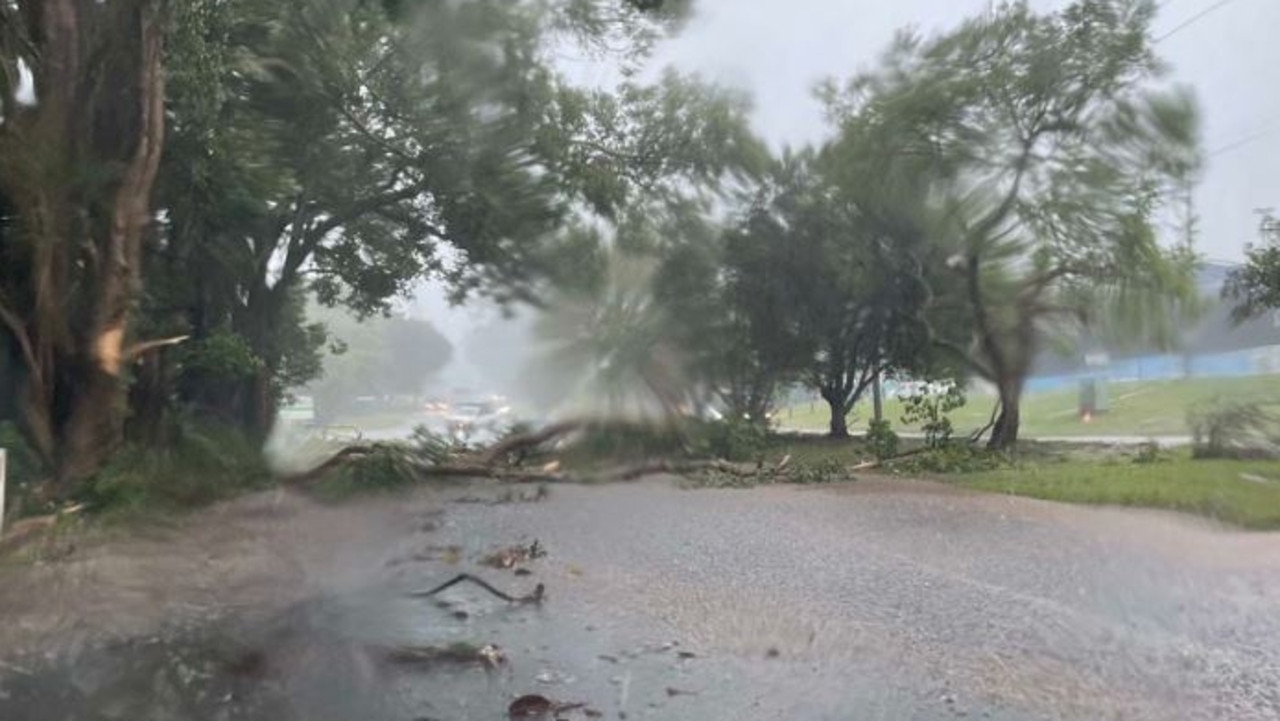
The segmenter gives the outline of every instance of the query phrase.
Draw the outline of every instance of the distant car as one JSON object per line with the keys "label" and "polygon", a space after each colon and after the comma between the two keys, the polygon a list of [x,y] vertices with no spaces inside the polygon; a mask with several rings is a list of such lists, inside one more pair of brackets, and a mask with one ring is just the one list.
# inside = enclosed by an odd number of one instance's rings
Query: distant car
{"label": "distant car", "polygon": [[474,401],[454,404],[447,418],[447,425],[450,434],[457,438],[473,439],[477,436],[496,436],[511,419],[511,408],[494,401]]}

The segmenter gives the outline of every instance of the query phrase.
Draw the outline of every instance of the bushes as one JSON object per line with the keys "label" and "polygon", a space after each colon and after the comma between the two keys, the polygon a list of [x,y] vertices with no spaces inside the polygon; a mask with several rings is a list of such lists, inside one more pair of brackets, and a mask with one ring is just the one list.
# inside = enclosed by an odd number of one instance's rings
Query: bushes
{"label": "bushes", "polygon": [[1234,400],[1215,400],[1193,408],[1188,414],[1188,425],[1192,431],[1193,440],[1192,453],[1194,458],[1251,458],[1275,456],[1277,419],[1258,403]]}
{"label": "bushes", "polygon": [[1011,457],[1002,452],[991,451],[968,444],[952,443],[944,446],[927,449],[920,453],[894,461],[888,467],[894,473],[903,475],[926,474],[956,474],[975,473],[995,470],[1009,466],[1012,462]]}
{"label": "bushes", "polygon": [[431,431],[424,426],[417,426],[408,440],[404,442],[375,444],[369,452],[356,457],[327,475],[313,488],[320,497],[331,500],[346,498],[361,493],[397,490],[422,481],[422,467],[446,464],[458,448],[449,438]]}
{"label": "bushes", "polygon": [[149,447],[131,446],[124,449],[92,480],[81,498],[97,510],[131,512],[155,508],[162,510],[188,508],[209,503],[248,489],[264,487],[273,480],[259,448],[234,428],[213,424],[186,421],[180,424],[179,433],[170,447]]}
{"label": "bushes", "polygon": [[699,422],[694,425],[691,434],[693,440],[691,449],[696,456],[704,456],[738,462],[753,461],[759,460],[767,450],[769,443],[768,429],[760,424],[741,419],[734,418],[717,421]]}
{"label": "bushes", "polygon": [[865,442],[868,449],[877,459],[883,460],[898,455],[899,437],[892,429],[889,421],[881,420],[871,422],[865,437]]}
{"label": "bushes", "polygon": [[16,425],[12,423],[0,423],[0,448],[6,449],[7,455],[6,467],[7,487],[6,513],[16,518],[41,512],[46,509],[37,508],[31,497],[31,491],[42,477],[43,467],[37,455],[30,447]]}
{"label": "bushes", "polygon": [[948,414],[964,406],[967,401],[964,389],[957,383],[952,382],[947,385],[945,392],[939,393],[924,389],[912,395],[903,398],[904,410],[902,422],[907,425],[919,423],[925,435],[926,445],[931,448],[942,448],[950,443],[954,430]]}

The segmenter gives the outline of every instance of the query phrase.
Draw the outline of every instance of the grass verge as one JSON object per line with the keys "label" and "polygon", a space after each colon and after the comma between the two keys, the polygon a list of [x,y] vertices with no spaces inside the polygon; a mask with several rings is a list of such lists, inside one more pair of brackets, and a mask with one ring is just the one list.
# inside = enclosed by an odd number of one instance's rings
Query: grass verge
{"label": "grass verge", "polygon": [[948,479],[967,488],[1070,503],[1152,508],[1192,513],[1249,529],[1266,530],[1280,529],[1280,463],[1272,461],[1194,460],[1179,454],[1176,458],[1149,463],[1114,461],[1071,461],[1053,464],[1031,464],[956,476]]}
{"label": "grass verge", "polygon": [[[1182,380],[1120,382],[1108,384],[1110,411],[1086,423],[1077,417],[1078,393],[1076,389],[1028,394],[1022,406],[1022,435],[1026,437],[1125,436],[1129,437],[1180,436],[1190,434],[1186,417],[1188,409],[1211,399],[1245,399],[1271,404],[1280,403],[1280,376],[1265,375],[1239,378],[1194,378]],[[809,431],[826,429],[829,415],[824,403],[813,403],[783,409],[777,419],[782,428]],[[994,399],[972,393],[966,406],[950,414],[958,436],[987,424]],[[916,427],[900,424],[903,407],[895,398],[885,402],[885,416],[898,431],[917,431]],[[862,432],[871,413],[868,400],[855,407],[850,419],[851,431]]]}

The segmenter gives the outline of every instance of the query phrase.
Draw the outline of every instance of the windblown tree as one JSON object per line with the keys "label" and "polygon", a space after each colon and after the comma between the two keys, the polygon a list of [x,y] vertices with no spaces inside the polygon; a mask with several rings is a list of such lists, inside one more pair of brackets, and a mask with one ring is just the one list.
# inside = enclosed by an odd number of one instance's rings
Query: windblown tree
{"label": "windblown tree", "polygon": [[1233,302],[1232,317],[1235,322],[1240,323],[1280,308],[1280,242],[1280,223],[1270,212],[1263,216],[1260,227],[1261,243],[1247,247],[1247,263],[1242,267],[1232,270],[1223,289],[1223,297]]}
{"label": "windblown tree", "polygon": [[664,235],[680,239],[663,249],[654,287],[655,296],[670,322],[670,333],[683,352],[695,389],[695,399],[701,406],[716,402],[731,417],[765,424],[773,409],[778,389],[793,378],[798,345],[785,319],[786,309],[776,291],[782,278],[773,274],[743,274],[729,258],[735,234],[731,228],[700,214],[664,228]]}
{"label": "windblown tree", "polygon": [[[418,277],[436,272],[462,291],[538,275],[542,239],[576,197],[563,173],[552,108],[575,95],[549,70],[548,49],[579,41],[595,52],[641,52],[684,15],[688,3],[617,0],[464,3],[214,0],[166,3],[161,0],[13,0],[0,5],[0,349],[10,356],[3,392],[19,395],[23,428],[65,494],[96,470],[120,441],[128,412],[143,429],[174,401],[197,397],[220,402],[238,424],[263,433],[282,390],[315,374],[324,331],[302,318],[307,292],[361,311],[377,311]],[[151,339],[189,336],[189,345],[166,353]],[[438,248],[455,249],[449,265]]]}
{"label": "windblown tree", "polygon": [[57,0],[0,2],[0,206],[4,215],[0,251],[0,334],[22,359],[18,377],[22,424],[28,440],[55,477],[55,493],[64,493],[97,469],[122,439],[128,364],[150,345],[135,332],[132,314],[139,299],[143,249],[151,223],[151,197],[164,140],[164,4],[158,0]]}
{"label": "windblown tree", "polygon": [[925,189],[933,213],[927,225],[933,242],[946,249],[953,272],[962,279],[974,329],[971,344],[947,343],[977,375],[995,385],[1000,403],[989,446],[1004,449],[1017,442],[1022,391],[1047,332],[1061,323],[1088,323],[1096,316],[1099,294],[1120,304],[1133,297],[1191,298],[1190,249],[1170,250],[1159,243],[1152,220],[1166,197],[1179,189],[1197,164],[1196,112],[1187,93],[1160,87],[1161,67],[1151,48],[1150,28],[1156,9],[1150,0],[1080,0],[1059,11],[1041,16],[1019,1],[928,42],[904,35],[886,56],[881,71],[855,79],[844,91],[829,94],[830,110],[852,141],[881,149],[880,159],[868,165],[870,172]]}
{"label": "windblown tree", "polygon": [[[191,311],[173,318],[198,338],[225,327],[244,339],[261,362],[241,393],[225,396],[241,406],[227,411],[257,436],[269,428],[290,359],[314,356],[323,338],[311,335],[292,342],[284,320],[304,289],[328,305],[343,305],[358,313],[378,313],[425,276],[448,283],[458,300],[477,290],[503,301],[536,301],[539,292],[566,267],[561,226],[569,216],[585,212],[608,215],[635,190],[719,173],[714,159],[685,149],[712,152],[735,138],[720,135],[714,114],[689,112],[690,107],[718,107],[718,100],[698,83],[670,75],[654,87],[626,85],[614,92],[581,91],[564,83],[548,66],[543,47],[563,18],[540,6],[491,2],[426,4],[390,20],[379,7],[348,0],[278,3],[244,0],[238,5],[213,4],[217,30],[226,37],[215,82],[193,85],[194,122],[179,128],[169,169],[173,174],[169,226],[174,238],[159,254],[202,269],[198,282],[156,306],[186,305]],[[570,17],[578,30],[603,21],[595,15]]]}
{"label": "windblown tree", "polygon": [[788,360],[799,379],[819,393],[830,407],[829,434],[837,438],[848,437],[847,416],[878,376],[890,370],[905,373],[924,370],[929,354],[928,332],[922,318],[929,296],[910,239],[887,233],[868,216],[868,199],[849,192],[825,178],[821,167],[836,157],[807,152],[783,158],[775,175],[738,230],[730,236],[727,258],[735,278],[753,300],[767,306],[774,318],[757,320],[785,330],[790,336]]}

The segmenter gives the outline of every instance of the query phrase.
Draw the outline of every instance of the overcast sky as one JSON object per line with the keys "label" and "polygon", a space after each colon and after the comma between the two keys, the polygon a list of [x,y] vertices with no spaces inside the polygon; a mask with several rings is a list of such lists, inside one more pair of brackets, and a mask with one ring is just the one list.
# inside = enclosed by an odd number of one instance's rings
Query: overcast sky
{"label": "overcast sky", "polygon": [[[774,144],[801,144],[821,139],[825,131],[820,107],[810,92],[817,81],[870,68],[898,29],[911,25],[928,34],[949,28],[988,7],[984,0],[696,0],[697,14],[679,37],[662,48],[656,60],[726,85],[746,89],[755,97],[755,129]],[[1280,205],[1280,93],[1275,74],[1280,65],[1280,0],[1231,0],[1198,19],[1192,19],[1223,0],[1165,0],[1156,25],[1156,38],[1174,31],[1156,47],[1172,66],[1173,80],[1193,87],[1204,111],[1203,145],[1212,155],[1196,197],[1201,222],[1200,251],[1211,259],[1240,260],[1245,243],[1256,239],[1256,209]],[[447,312],[437,293],[424,303],[433,321],[457,341],[476,317],[466,312]],[[1064,0],[1033,0],[1033,5],[1044,10],[1065,6]]]}

